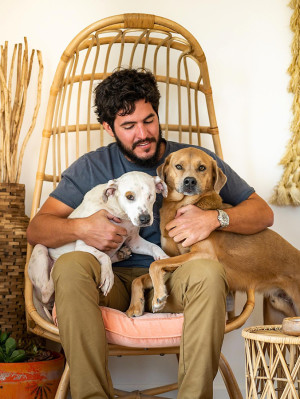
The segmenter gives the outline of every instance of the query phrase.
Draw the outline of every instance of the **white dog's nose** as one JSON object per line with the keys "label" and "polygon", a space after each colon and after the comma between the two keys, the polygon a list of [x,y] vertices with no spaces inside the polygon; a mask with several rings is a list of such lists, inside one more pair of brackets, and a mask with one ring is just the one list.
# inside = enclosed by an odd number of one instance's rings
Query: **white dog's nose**
{"label": "white dog's nose", "polygon": [[139,216],[139,220],[142,225],[145,225],[149,223],[151,219],[150,215],[148,214],[142,214]]}

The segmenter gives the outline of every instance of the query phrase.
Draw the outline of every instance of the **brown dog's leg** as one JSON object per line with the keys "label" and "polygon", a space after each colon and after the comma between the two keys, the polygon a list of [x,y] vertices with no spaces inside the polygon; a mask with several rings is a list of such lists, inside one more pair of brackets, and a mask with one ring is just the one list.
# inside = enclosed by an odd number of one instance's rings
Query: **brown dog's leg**
{"label": "brown dog's leg", "polygon": [[143,315],[145,302],[144,295],[144,290],[152,288],[152,281],[149,274],[144,274],[139,277],[135,278],[132,283],[131,298],[130,306],[126,312],[127,316],[130,317],[135,317]]}
{"label": "brown dog's leg", "polygon": [[205,258],[198,252],[190,252],[190,253],[164,259],[158,260],[154,262],[150,265],[149,272],[153,285],[154,292],[153,295],[152,308],[153,312],[157,312],[163,309],[166,303],[167,298],[167,294],[166,287],[164,281],[164,275],[166,271],[171,272],[175,270],[184,263],[190,260],[201,258]]}

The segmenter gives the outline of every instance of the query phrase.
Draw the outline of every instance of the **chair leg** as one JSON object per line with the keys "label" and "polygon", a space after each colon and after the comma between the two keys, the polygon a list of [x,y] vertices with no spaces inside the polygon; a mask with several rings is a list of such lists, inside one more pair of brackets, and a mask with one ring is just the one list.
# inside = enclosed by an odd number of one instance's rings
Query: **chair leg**
{"label": "chair leg", "polygon": [[65,368],[58,387],[55,397],[55,399],[66,399],[68,394],[69,389],[70,377],[70,371],[68,363],[66,363],[65,366]]}
{"label": "chair leg", "polygon": [[242,395],[234,375],[229,365],[229,364],[223,354],[221,354],[219,365],[219,369],[228,392],[230,399],[243,399]]}

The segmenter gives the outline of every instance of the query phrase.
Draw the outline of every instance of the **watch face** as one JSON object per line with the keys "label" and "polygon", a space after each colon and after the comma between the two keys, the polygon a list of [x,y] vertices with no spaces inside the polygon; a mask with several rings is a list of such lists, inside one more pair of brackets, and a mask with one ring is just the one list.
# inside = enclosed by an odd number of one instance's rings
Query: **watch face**
{"label": "watch face", "polygon": [[229,217],[227,213],[222,210],[218,210],[218,219],[220,223],[220,226],[221,228],[226,227],[229,225]]}

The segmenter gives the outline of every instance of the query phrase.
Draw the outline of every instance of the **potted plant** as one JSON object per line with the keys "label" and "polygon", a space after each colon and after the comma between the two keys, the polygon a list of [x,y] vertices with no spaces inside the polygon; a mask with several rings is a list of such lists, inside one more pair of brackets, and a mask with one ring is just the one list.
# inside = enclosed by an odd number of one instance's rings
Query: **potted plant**
{"label": "potted plant", "polygon": [[[64,369],[64,356],[56,352],[50,351],[43,348],[38,348],[33,339],[26,342],[22,341],[17,343],[15,339],[10,337],[10,333],[5,332],[1,332],[0,339],[0,397],[11,399],[54,399],[62,373]],[[23,344],[23,350],[19,345]]]}

